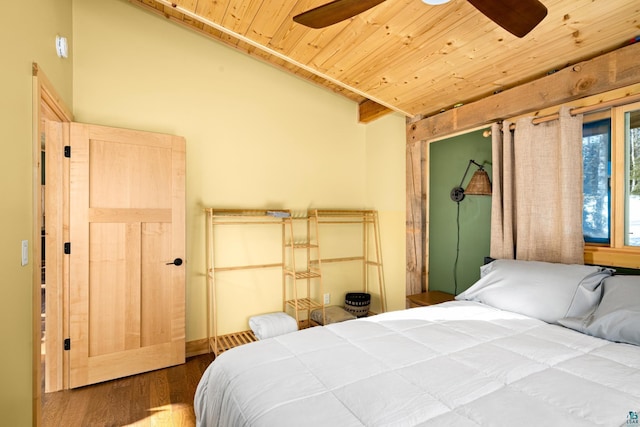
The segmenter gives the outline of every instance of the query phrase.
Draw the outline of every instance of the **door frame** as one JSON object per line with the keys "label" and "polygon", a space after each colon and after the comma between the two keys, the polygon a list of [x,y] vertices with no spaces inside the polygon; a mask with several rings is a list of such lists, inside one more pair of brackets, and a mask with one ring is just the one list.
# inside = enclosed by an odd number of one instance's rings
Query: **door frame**
{"label": "door frame", "polygon": [[[43,205],[42,188],[42,159],[41,155],[42,147],[41,138],[42,130],[42,107],[48,108],[61,123],[72,122],[73,118],[72,112],[66,105],[40,67],[34,62],[32,66],[32,179],[33,203],[32,246],[31,253],[33,262],[32,279],[32,340],[33,344],[32,353],[32,386],[33,400],[32,409],[33,425],[37,426],[41,424],[42,414],[42,387],[41,352],[41,291],[42,257],[41,242]],[[55,323],[56,330],[61,330],[63,324],[62,313],[57,313],[51,321]],[[62,358],[60,358],[56,368],[62,370]],[[62,345],[59,353],[62,354]]]}

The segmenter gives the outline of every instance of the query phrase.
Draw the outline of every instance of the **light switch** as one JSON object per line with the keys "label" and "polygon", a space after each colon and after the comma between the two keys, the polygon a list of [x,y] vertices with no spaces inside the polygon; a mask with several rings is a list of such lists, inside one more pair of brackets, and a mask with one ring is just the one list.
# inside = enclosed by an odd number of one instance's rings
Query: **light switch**
{"label": "light switch", "polygon": [[65,37],[60,36],[56,36],[56,49],[57,55],[61,58],[67,58],[68,56],[68,45],[67,38]]}
{"label": "light switch", "polygon": [[21,247],[21,265],[24,266],[28,264],[29,259],[29,255],[28,240],[22,240]]}

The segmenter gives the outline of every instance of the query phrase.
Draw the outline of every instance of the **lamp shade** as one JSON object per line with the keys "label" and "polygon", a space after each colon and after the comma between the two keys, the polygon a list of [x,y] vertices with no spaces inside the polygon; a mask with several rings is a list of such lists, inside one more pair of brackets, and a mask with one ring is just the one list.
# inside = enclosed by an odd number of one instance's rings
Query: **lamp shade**
{"label": "lamp shade", "polygon": [[464,192],[467,195],[492,195],[492,191],[491,184],[489,177],[486,171],[482,169],[480,169],[475,172],[470,180],[468,185]]}

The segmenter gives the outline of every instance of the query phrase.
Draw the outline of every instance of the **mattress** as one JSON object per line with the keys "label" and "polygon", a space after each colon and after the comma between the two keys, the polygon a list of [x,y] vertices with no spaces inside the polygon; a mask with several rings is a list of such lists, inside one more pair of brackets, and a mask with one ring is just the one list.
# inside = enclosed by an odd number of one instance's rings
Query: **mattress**
{"label": "mattress", "polygon": [[469,301],[455,301],[432,306],[409,309],[300,331],[237,347],[222,354],[206,370],[197,388],[194,404],[198,426],[537,426],[611,426],[632,425],[640,412],[640,347],[629,344],[615,343],[536,319]]}

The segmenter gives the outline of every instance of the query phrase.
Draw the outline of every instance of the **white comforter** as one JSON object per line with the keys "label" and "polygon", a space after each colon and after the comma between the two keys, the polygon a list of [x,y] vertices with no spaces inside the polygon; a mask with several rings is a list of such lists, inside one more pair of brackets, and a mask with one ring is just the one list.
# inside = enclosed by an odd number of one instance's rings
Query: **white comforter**
{"label": "white comforter", "polygon": [[222,354],[206,370],[196,391],[195,410],[199,426],[422,426],[618,426],[633,425],[634,415],[640,413],[640,347],[609,342],[537,320],[471,302],[457,301],[433,306],[400,311],[301,331],[238,347]]}

